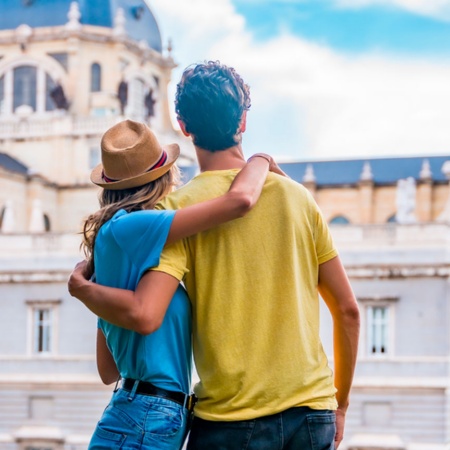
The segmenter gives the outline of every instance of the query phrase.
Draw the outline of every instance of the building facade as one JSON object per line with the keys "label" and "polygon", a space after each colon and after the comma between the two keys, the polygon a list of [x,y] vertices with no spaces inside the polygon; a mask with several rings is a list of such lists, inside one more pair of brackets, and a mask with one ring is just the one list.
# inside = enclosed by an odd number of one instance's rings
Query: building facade
{"label": "building facade", "polygon": [[[286,164],[281,167],[293,177],[306,185],[314,195],[330,225],[333,236],[349,276],[360,307],[362,321],[358,361],[343,446],[346,450],[448,450],[450,446],[450,265],[450,216],[449,157],[416,157],[342,161],[328,161]],[[332,365],[332,324],[328,312],[323,307],[322,336]]]}
{"label": "building facade", "polygon": [[[89,182],[89,172],[99,161],[101,135],[112,125],[126,117],[149,123],[162,143],[178,142],[182,149],[181,165],[194,163],[194,149],[172,125],[166,91],[175,64],[169,49],[163,49],[160,30],[145,1],[131,0],[77,2],[49,0],[15,2],[0,0],[0,207],[0,351],[0,450],[85,450],[91,434],[113,390],[100,384],[95,363],[96,318],[67,292],[66,280],[75,262],[81,259],[79,228],[84,217],[97,208],[96,189]],[[343,450],[450,450],[450,245],[449,240],[450,198],[448,157],[426,157],[285,163],[282,168],[311,191],[326,217],[350,278],[362,312],[362,328],[359,358]],[[332,365],[331,319],[324,308],[322,326],[323,340]]]}
{"label": "building facade", "polygon": [[96,372],[95,357],[96,318],[67,293],[67,278],[75,262],[81,258],[79,229],[83,219],[98,207],[96,187],[89,182],[90,171],[100,160],[100,137],[110,126],[125,118],[146,122],[154,130],[162,144],[177,142],[181,148],[181,164],[192,164],[194,151],[188,140],[172,127],[167,96],[167,88],[175,63],[168,48],[164,48],[157,22],[147,4],[141,0],[91,0],[85,3],[62,0],[17,1],[0,0],[0,304],[2,312],[0,319],[0,450],[85,450],[91,434],[113,390],[102,385]]}

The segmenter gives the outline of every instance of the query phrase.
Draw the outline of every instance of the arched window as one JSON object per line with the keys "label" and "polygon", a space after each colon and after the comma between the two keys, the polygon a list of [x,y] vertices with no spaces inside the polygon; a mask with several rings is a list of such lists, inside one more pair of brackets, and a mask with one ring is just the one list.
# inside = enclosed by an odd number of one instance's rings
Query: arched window
{"label": "arched window", "polygon": [[129,112],[132,116],[137,117],[145,117],[145,105],[144,101],[146,93],[146,87],[144,81],[138,78],[135,78],[129,81],[128,102],[128,106]]}
{"label": "arched window", "polygon": [[25,105],[29,106],[35,112],[37,108],[37,68],[34,66],[18,66],[13,71],[13,112],[19,107]]}
{"label": "arched window", "polygon": [[56,84],[54,80],[47,74],[46,75],[46,88],[45,107],[46,111],[51,111],[55,109],[56,107],[55,102],[52,98],[51,93],[56,86]]}
{"label": "arched window", "polygon": [[0,232],[2,229],[3,220],[5,213],[6,207],[2,207],[0,211]]}
{"label": "arched window", "polygon": [[5,86],[4,76],[1,76],[0,79],[0,115],[4,110],[5,91],[4,84]]}
{"label": "arched window", "polygon": [[101,66],[97,63],[93,63],[91,66],[91,92],[97,92],[101,91]]}
{"label": "arched window", "polygon": [[43,214],[44,226],[45,232],[50,232],[51,230],[51,222],[49,216],[47,214]]}
{"label": "arched window", "polygon": [[332,218],[329,223],[332,224],[336,224],[343,225],[348,224],[351,222],[346,217],[342,215],[339,215]]}
{"label": "arched window", "polygon": [[0,75],[0,115],[9,115],[15,113],[18,107],[27,107],[31,112],[42,113],[48,111],[52,111],[56,109],[55,103],[50,94],[56,85],[54,79],[41,67],[37,65],[27,64],[11,68]]}

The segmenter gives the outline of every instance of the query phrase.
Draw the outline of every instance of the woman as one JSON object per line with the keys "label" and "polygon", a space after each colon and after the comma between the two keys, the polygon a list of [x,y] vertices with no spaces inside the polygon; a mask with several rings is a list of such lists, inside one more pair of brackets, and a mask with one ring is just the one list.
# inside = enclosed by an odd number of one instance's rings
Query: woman
{"label": "woman", "polygon": [[[182,446],[193,405],[193,396],[189,396],[191,365],[191,337],[190,304],[185,292],[176,279],[167,274],[148,270],[157,265],[164,245],[244,215],[253,207],[261,192],[270,165],[273,171],[280,171],[271,158],[263,154],[256,154],[236,177],[226,194],[218,198],[176,211],[161,211],[153,209],[158,201],[173,189],[178,174],[174,164],[179,154],[179,146],[174,144],[162,148],[151,131],[146,125],[128,120],[115,125],[105,133],[101,141],[102,163],[91,173],[91,181],[104,189],[100,195],[101,208],[85,221],[83,245],[88,258],[87,270],[95,273],[97,283],[115,288],[129,289],[131,306],[106,305],[100,297],[89,300],[83,297],[83,289],[90,289],[88,282],[81,288],[69,280],[69,291],[83,301],[89,309],[99,316],[97,340],[97,367],[102,380],[106,385],[123,378],[122,387],[115,390],[112,398],[97,426],[90,444],[89,449],[177,449]],[[121,314],[121,327],[114,323],[118,310]]]}

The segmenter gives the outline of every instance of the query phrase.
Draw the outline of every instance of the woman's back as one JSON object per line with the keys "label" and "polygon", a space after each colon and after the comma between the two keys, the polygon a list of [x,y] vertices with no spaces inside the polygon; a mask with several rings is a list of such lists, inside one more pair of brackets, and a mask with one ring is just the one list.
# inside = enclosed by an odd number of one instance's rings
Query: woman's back
{"label": "woman's back", "polygon": [[[168,308],[161,327],[153,333],[145,336],[130,330],[119,327],[99,318],[98,323],[106,338],[108,347],[112,354],[122,378],[128,378],[151,382],[158,387],[173,391],[190,392],[191,356],[191,331],[190,302],[181,285],[177,290]],[[96,238],[94,255],[95,261],[96,281],[101,284],[113,287],[135,290],[138,283],[147,270],[158,265],[160,254],[165,244],[175,211],[140,211],[131,213],[121,210],[102,226]]]}

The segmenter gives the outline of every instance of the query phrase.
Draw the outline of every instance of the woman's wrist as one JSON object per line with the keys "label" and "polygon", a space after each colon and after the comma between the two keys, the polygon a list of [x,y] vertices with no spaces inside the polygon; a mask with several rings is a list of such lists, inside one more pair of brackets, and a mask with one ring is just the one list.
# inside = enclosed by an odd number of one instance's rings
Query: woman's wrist
{"label": "woman's wrist", "polygon": [[269,165],[269,167],[272,163],[272,159],[269,155],[262,153],[259,153],[252,155],[247,161],[248,164],[252,159],[257,157],[262,158],[268,161]]}

